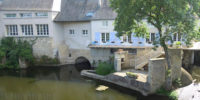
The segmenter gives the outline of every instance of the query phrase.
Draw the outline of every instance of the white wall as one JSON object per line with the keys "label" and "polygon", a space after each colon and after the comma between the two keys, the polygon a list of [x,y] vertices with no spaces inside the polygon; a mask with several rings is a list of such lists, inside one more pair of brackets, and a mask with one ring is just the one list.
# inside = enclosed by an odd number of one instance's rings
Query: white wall
{"label": "white wall", "polygon": [[[91,42],[91,27],[90,22],[66,22],[64,25],[64,34],[65,42],[69,47],[71,49],[85,49],[89,50],[88,46]],[[88,35],[83,35],[82,30],[88,30]],[[72,36],[69,32],[70,29],[73,29],[75,34],[73,35]]]}
{"label": "white wall", "polygon": [[[33,46],[34,54],[37,57],[44,55],[46,55],[50,57],[55,57],[55,56],[57,52],[62,53],[58,55],[62,55],[66,54],[67,50],[62,49],[65,48],[67,48],[65,44],[64,37],[64,25],[61,23],[56,23],[52,20],[57,16],[58,12],[48,12],[48,17],[37,17],[36,18],[35,13],[39,11],[0,11],[0,37],[4,37],[1,35],[7,35],[5,25],[14,25],[12,24],[18,25],[18,32],[19,36],[13,36],[16,37],[31,37],[26,39],[28,39],[28,40],[33,38],[38,37],[37,43]],[[37,36],[37,33],[36,24],[48,24],[49,28],[49,36]],[[33,25],[33,29],[34,35],[32,36],[22,36],[22,32],[21,27],[22,24],[29,24]],[[20,13],[32,13],[32,18],[20,18]],[[5,15],[7,13],[16,13],[18,17],[14,18],[6,18]],[[61,56],[62,62],[65,62],[63,56]]]}
{"label": "white wall", "polygon": [[1,39],[4,35],[3,28],[4,30],[3,25],[3,20],[1,14],[0,17],[0,37]]}
{"label": "white wall", "polygon": [[[102,32],[100,33],[105,32],[114,32],[114,20],[95,20],[91,21],[91,27],[92,37],[92,41],[95,41],[95,32]],[[103,26],[103,21],[108,21],[108,26]]]}
{"label": "white wall", "polygon": [[[11,25],[16,24],[18,25],[18,29],[19,33],[18,31],[19,36],[23,34],[22,33],[20,25],[25,24],[32,24],[33,26],[33,30],[35,37],[37,34],[36,25],[34,24],[48,24],[49,26],[49,36],[52,37],[53,31],[53,25],[52,16],[52,12],[48,12],[48,17],[36,17],[35,14],[37,12],[33,11],[0,11],[0,15],[2,19],[3,30],[0,30],[1,31],[0,33],[2,33],[6,35],[6,30],[5,25]],[[32,13],[33,17],[31,18],[20,18],[20,13]],[[7,13],[15,13],[17,14],[17,18],[6,18],[5,15]]]}

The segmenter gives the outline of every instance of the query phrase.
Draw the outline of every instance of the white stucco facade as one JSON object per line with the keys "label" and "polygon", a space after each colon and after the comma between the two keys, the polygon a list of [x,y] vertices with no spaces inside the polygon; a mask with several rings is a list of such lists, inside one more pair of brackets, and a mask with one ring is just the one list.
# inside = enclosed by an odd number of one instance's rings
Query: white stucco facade
{"label": "white stucco facade", "polygon": [[[92,41],[95,41],[95,33],[98,32],[103,33],[104,32],[111,33],[109,32],[114,32],[114,20],[92,20],[91,23],[91,27],[92,37]],[[105,21],[106,23],[107,21],[107,25],[103,25]]]}
{"label": "white stucco facade", "polygon": [[[63,0],[53,0],[53,3],[51,9],[47,11],[45,10],[1,10],[0,13],[0,38],[3,37],[11,37],[22,38],[28,40],[32,40],[37,38],[36,42],[33,46],[33,50],[34,54],[36,57],[40,57],[44,55],[54,58],[57,57],[61,62],[62,63],[69,64],[73,64],[78,57],[84,57],[88,59],[91,63],[95,60],[96,61],[102,60],[103,61],[109,60],[109,58],[113,55],[110,51],[110,49],[92,49],[88,46],[91,45],[95,40],[96,42],[96,33],[109,33],[111,38],[111,34],[116,33],[114,30],[114,19],[95,19],[68,21],[57,21],[55,20],[63,8],[61,8],[61,1]],[[38,33],[37,24],[48,24],[48,28],[49,34],[44,36],[39,36]],[[8,36],[7,34],[6,25],[17,25],[17,27],[18,35],[12,36]],[[33,29],[33,35],[28,36],[23,34],[21,25],[32,25]],[[33,17],[23,18],[19,15],[23,13],[31,13]],[[48,13],[48,16],[44,16],[42,17],[36,16],[36,13]],[[151,26],[150,25],[149,30],[152,33],[156,33],[157,30]],[[10,18],[6,17],[6,14],[16,14],[16,17],[12,18]],[[123,46],[125,45],[129,46],[133,46],[132,44],[128,43],[128,40],[124,43],[119,44]],[[102,44],[102,38],[101,36],[98,37],[100,40]],[[87,17],[89,17],[83,14],[83,18]],[[112,42],[112,41],[109,40],[109,42]],[[110,44],[113,45],[112,43]]]}
{"label": "white stucco facade", "polygon": [[[75,49],[85,49],[89,50],[88,45],[90,44],[91,40],[91,23],[89,22],[66,22],[64,25],[64,33],[65,43],[70,47],[68,48]],[[87,34],[83,34],[83,30],[87,30],[88,32]],[[74,34],[70,34],[70,30],[74,30]]]}
{"label": "white stucco facade", "polygon": [[[61,56],[64,54],[63,53],[63,52],[60,48],[61,44],[63,49],[65,45],[64,44],[64,34],[63,27],[62,23],[56,23],[53,21],[56,16],[57,16],[58,12],[52,11],[0,11],[0,37],[11,37],[22,38],[28,40],[32,40],[37,38],[36,42],[33,46],[33,52],[36,57],[39,57],[45,55],[53,58],[58,54],[60,50],[62,51],[59,57],[60,58],[65,58]],[[49,35],[43,36],[39,36],[37,33],[37,29],[36,25],[39,24],[48,24],[48,29]],[[8,36],[7,34],[6,25],[17,25],[18,35],[14,36]],[[29,36],[27,36],[23,35],[21,25],[32,25],[33,29],[33,35]],[[22,13],[31,13],[32,15],[32,17],[28,18],[21,18],[20,14]],[[48,16],[44,17],[39,17],[34,14],[39,13],[37,12],[42,12],[48,13]],[[5,15],[7,14],[16,14],[16,17],[14,18],[7,18]],[[61,62],[65,62],[63,59]]]}

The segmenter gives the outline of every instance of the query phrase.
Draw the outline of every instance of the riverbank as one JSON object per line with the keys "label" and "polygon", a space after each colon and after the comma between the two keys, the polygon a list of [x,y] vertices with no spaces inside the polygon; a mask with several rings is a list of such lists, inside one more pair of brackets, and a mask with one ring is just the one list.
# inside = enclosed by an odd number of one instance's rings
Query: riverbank
{"label": "riverbank", "polygon": [[[19,70],[0,70],[0,100],[14,100],[18,97],[22,98],[19,100],[27,100],[28,97],[33,98],[39,98],[36,100],[43,100],[47,97],[48,100],[170,100],[165,96],[152,95],[148,96],[143,96],[137,92],[132,91],[126,88],[121,87],[117,86],[112,86],[109,84],[105,85],[109,87],[106,91],[101,91],[103,92],[95,91],[97,87],[102,84],[101,82],[97,81],[93,81],[89,79],[82,78],[74,65],[67,65],[69,66],[64,66],[56,68],[54,67],[36,68],[27,69]],[[49,94],[51,97],[50,99],[48,96]],[[75,94],[76,92],[76,96],[74,96]]]}
{"label": "riverbank", "polygon": [[[105,82],[110,83],[123,87],[136,91],[140,92],[142,95],[146,96],[150,94],[150,86],[147,82],[147,73],[143,72],[143,73],[133,70],[128,70],[121,72],[117,72],[110,74],[106,76],[99,75],[95,74],[95,71],[93,70],[84,70],[81,72],[81,76],[92,79],[97,80],[99,80]],[[139,76],[138,77],[137,79],[131,78],[126,75],[126,72],[130,72],[130,71],[135,73]]]}

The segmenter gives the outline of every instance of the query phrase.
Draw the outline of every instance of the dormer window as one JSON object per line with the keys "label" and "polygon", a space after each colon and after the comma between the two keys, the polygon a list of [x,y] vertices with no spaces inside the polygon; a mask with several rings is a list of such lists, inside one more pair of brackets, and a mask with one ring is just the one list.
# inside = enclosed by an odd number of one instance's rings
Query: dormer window
{"label": "dormer window", "polygon": [[91,12],[90,12],[86,14],[86,17],[91,17],[95,14]]}
{"label": "dormer window", "polygon": [[36,15],[34,16],[39,17],[48,17],[48,13],[46,12],[39,12],[34,14]]}
{"label": "dormer window", "polygon": [[102,22],[103,26],[108,26],[108,21],[106,20]]}
{"label": "dormer window", "polygon": [[12,13],[14,14],[5,14],[5,17],[8,18],[16,18],[16,14]]}
{"label": "dormer window", "polygon": [[21,13],[20,16],[22,18],[31,18],[32,17],[32,13]]}

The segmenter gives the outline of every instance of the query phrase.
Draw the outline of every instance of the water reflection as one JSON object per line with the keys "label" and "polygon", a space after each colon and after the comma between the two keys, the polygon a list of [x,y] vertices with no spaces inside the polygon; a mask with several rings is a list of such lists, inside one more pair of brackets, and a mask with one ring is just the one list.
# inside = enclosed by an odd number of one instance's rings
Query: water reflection
{"label": "water reflection", "polygon": [[132,93],[123,93],[117,90],[110,88],[107,90],[103,92],[98,92],[94,89],[97,87],[98,83],[81,78],[80,73],[75,69],[76,68],[72,65],[68,66],[63,66],[59,68],[31,68],[27,70],[16,71],[10,70],[1,70],[0,73],[0,100],[135,100],[139,99],[144,100],[166,100],[168,99],[164,97],[154,96],[145,97],[136,95]]}

